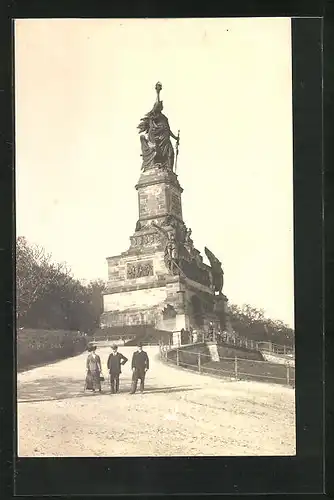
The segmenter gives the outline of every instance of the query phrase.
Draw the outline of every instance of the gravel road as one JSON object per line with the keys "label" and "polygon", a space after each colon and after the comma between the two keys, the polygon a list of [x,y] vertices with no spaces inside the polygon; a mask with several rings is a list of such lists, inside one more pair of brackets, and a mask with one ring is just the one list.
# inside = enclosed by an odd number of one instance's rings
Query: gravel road
{"label": "gravel road", "polygon": [[[134,347],[120,347],[119,351],[129,358],[121,376],[121,393],[114,395],[109,394],[108,382],[104,382],[102,395],[83,391],[86,354],[18,374],[18,453],[20,457],[149,456],[202,456],[295,455],[295,394],[293,389],[275,384],[223,380],[185,371],[162,363],[158,358],[158,347],[145,348],[150,357],[150,365],[144,394],[129,395],[131,377],[130,362]],[[110,348],[98,348],[106,377],[106,363]]]}

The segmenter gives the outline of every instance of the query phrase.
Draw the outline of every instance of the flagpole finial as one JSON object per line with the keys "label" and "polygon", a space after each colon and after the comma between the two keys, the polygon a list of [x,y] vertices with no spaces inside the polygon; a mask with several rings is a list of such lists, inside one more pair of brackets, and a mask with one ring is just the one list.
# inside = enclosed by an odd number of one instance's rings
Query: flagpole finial
{"label": "flagpole finial", "polygon": [[162,89],[162,85],[161,82],[157,82],[155,86],[155,88],[157,95],[157,102],[161,101],[160,100],[160,93]]}

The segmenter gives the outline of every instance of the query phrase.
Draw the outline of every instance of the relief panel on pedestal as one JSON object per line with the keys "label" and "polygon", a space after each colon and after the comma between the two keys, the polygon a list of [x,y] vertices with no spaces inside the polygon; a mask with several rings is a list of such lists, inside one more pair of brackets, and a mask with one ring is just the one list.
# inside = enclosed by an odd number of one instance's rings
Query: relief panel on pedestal
{"label": "relief panel on pedestal", "polygon": [[125,270],[124,266],[114,267],[116,266],[109,266],[108,273],[108,280],[111,281],[121,281],[125,279]]}
{"label": "relief panel on pedestal", "polygon": [[134,247],[148,246],[160,243],[161,238],[160,237],[157,233],[148,233],[150,234],[146,234],[140,235],[140,234],[132,236],[131,239],[131,246]]}
{"label": "relief panel on pedestal", "polygon": [[154,273],[153,268],[153,260],[149,260],[145,261],[141,261],[127,264],[127,279],[133,279],[145,277],[153,276]]}

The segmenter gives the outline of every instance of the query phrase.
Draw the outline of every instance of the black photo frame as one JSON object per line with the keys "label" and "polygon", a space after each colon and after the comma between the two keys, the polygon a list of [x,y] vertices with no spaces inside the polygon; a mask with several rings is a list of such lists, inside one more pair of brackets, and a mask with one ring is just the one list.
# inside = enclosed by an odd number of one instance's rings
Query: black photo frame
{"label": "black photo frame", "polygon": [[[258,1],[242,10],[232,9],[220,13],[219,17],[240,16],[302,16],[292,18],[294,167],[295,287],[296,369],[296,395],[297,455],[292,457],[114,458],[51,459],[45,458],[16,458],[15,453],[15,441],[12,437],[16,424],[15,375],[15,315],[12,308],[15,303],[14,277],[15,267],[15,192],[15,150],[13,90],[13,18],[30,17],[218,17],[208,5],[206,11],[193,14],[182,12],[172,16],[155,6],[146,4],[140,8],[128,7],[127,12],[114,8],[97,15],[96,8],[62,2],[51,4],[37,2],[18,2],[10,6],[9,16],[3,22],[1,52],[4,63],[1,67],[1,84],[2,116],[5,120],[2,130],[4,158],[0,197],[4,219],[1,234],[1,308],[2,328],[5,339],[1,354],[5,373],[2,390],[5,398],[1,406],[1,450],[2,466],[5,470],[3,486],[10,496],[129,495],[166,495],[278,494],[325,493],[325,458],[329,459],[329,440],[333,442],[329,424],[325,427],[325,413],[329,412],[329,401],[325,407],[325,360],[330,361],[329,354],[334,342],[325,339],[325,290],[327,302],[333,289],[324,282],[326,257],[324,245],[330,246],[330,227],[325,238],[324,213],[329,202],[331,176],[325,171],[324,138],[329,141],[331,132],[324,136],[324,124],[331,118],[322,111],[324,102],[331,104],[329,95],[324,94],[326,46],[325,23],[321,6],[302,11],[299,2],[294,2],[296,9],[268,9],[266,13]],[[328,69],[328,80],[332,79],[333,71]],[[331,268],[326,267],[326,276]]]}

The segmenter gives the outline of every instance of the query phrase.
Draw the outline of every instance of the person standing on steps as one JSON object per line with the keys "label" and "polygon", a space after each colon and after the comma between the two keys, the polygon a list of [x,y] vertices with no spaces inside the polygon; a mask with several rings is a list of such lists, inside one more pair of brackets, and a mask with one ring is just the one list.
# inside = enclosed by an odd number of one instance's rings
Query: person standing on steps
{"label": "person standing on steps", "polygon": [[110,378],[111,394],[118,393],[119,391],[119,379],[121,372],[121,366],[125,364],[128,360],[124,355],[118,352],[118,346],[114,344],[112,347],[112,353],[109,355],[107,363],[108,371],[109,369]]}
{"label": "person standing on steps", "polygon": [[146,352],[142,348],[142,344],[139,342],[137,351],[133,353],[132,362],[132,383],[131,390],[130,394],[134,394],[137,388],[138,380],[140,380],[140,392],[142,393],[144,390],[144,385],[145,377],[146,373],[149,368],[149,358]]}

